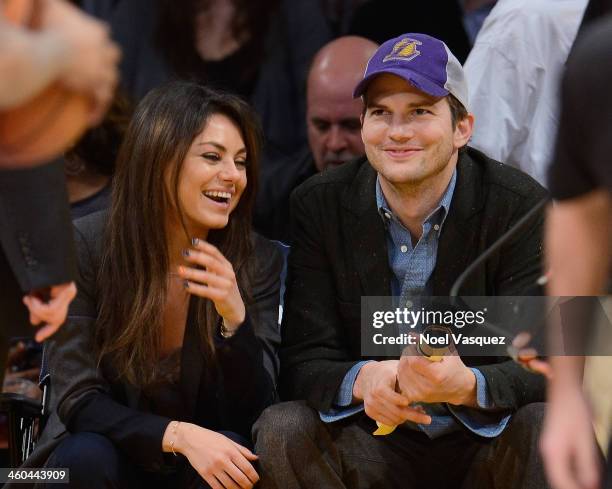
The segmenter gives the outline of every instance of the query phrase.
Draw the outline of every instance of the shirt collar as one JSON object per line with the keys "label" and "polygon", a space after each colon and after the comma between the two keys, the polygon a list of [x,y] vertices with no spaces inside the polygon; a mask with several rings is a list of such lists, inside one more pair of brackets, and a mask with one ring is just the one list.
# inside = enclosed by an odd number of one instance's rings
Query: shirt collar
{"label": "shirt collar", "polygon": [[[457,171],[455,167],[450,181],[443,195],[437,208],[432,211],[427,217],[424,222],[440,219],[436,223],[441,227],[445,220],[449,210],[456,185]],[[376,184],[376,202],[378,211],[386,227],[388,226],[389,222],[393,220],[400,223],[399,219],[395,215],[390,208],[383,193],[380,183],[379,175],[377,173]]]}

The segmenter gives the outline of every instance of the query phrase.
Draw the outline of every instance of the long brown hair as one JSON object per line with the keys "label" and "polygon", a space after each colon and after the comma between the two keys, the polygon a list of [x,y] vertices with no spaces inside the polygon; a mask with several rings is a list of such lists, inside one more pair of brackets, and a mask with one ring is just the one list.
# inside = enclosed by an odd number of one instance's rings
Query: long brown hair
{"label": "long brown hair", "polygon": [[[233,265],[241,292],[247,303],[249,299],[246,261],[251,251],[250,229],[252,209],[255,197],[261,134],[255,115],[247,103],[235,96],[206,88],[193,83],[179,81],[170,83],[149,92],[137,106],[119,153],[113,187],[112,204],[104,240],[102,258],[98,281],[100,295],[97,337],[98,361],[109,355],[118,375],[134,385],[148,385],[156,379],[161,340],[162,314],[167,298],[167,281],[169,274],[167,215],[175,209],[171,202],[178,202],[178,183],[183,161],[194,139],[204,128],[210,115],[221,113],[234,121],[241,132],[247,151],[247,185],[225,228],[209,232],[207,240],[216,245]],[[210,362],[214,357],[213,335],[220,319],[211,301],[198,299],[197,322],[205,358]],[[164,177],[170,167],[173,196],[168,194]],[[183,216],[179,208],[179,217],[188,238]]]}

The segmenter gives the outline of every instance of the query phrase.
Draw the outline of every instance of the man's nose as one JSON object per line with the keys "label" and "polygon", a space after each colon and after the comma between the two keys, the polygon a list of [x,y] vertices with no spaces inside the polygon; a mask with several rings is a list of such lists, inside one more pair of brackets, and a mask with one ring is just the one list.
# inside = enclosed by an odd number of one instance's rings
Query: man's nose
{"label": "man's nose", "polygon": [[393,120],[389,128],[388,134],[390,138],[396,141],[403,141],[412,138],[414,135],[414,131],[413,124],[409,121],[399,118]]}
{"label": "man's nose", "polygon": [[337,153],[342,151],[346,149],[347,145],[346,139],[344,136],[342,129],[337,126],[333,125],[330,129],[326,146],[329,151]]}

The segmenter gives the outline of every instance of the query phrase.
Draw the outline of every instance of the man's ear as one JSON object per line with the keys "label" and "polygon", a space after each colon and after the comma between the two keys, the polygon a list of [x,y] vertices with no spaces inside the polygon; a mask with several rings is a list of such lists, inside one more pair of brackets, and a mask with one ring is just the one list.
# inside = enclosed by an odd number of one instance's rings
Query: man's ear
{"label": "man's ear", "polygon": [[364,120],[365,108],[360,115],[359,119],[360,121],[361,129],[360,127],[361,138],[363,142],[363,130]]}
{"label": "man's ear", "polygon": [[472,113],[468,113],[468,115],[462,119],[457,122],[454,134],[454,145],[456,149],[460,148],[466,145],[471,137],[473,130],[474,120],[474,116]]}

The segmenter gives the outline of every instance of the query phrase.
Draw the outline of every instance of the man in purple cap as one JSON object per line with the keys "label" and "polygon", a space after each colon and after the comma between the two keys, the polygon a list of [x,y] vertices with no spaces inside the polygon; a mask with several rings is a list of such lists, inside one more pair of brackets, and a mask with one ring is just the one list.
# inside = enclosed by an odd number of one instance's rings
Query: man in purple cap
{"label": "man in purple cap", "polygon": [[[378,359],[362,356],[361,299],[367,296],[391,296],[395,304],[407,305],[427,296],[448,296],[452,286],[467,266],[546,196],[546,191],[527,175],[466,146],[472,132],[473,116],[468,112],[467,87],[461,65],[443,42],[424,34],[406,34],[385,43],[374,53],[354,94],[364,98],[361,133],[367,156],[310,178],[293,193],[291,201],[293,244],[290,257],[282,332],[280,391],[283,402],[267,409],[254,428],[262,488],[482,488],[547,488],[537,449],[537,439],[543,411],[544,379],[521,368],[506,357],[446,355],[437,363],[416,355]],[[542,212],[463,282],[461,295],[526,295],[541,274]],[[377,423],[398,428],[386,436],[372,436]]]}

